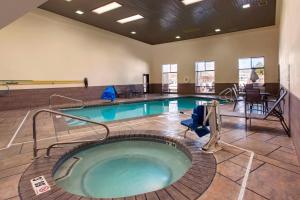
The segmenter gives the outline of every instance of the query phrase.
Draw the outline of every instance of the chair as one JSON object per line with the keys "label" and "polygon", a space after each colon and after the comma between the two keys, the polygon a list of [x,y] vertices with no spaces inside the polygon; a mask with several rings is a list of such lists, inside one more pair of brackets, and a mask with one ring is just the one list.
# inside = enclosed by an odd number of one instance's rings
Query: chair
{"label": "chair", "polygon": [[[282,86],[279,90],[279,91],[275,97],[274,99],[274,96],[271,98],[268,97],[266,100],[266,105],[269,105],[270,102],[272,106],[280,97],[285,91],[285,90]],[[280,107],[280,112],[283,113],[284,113],[284,109],[285,101],[284,99],[281,104],[282,104]]]}
{"label": "chair", "polygon": [[[285,89],[269,111],[265,114],[247,113],[248,112],[243,113],[231,112],[226,112],[222,111],[220,115],[223,117],[223,116],[230,117],[245,118],[246,122],[246,130],[247,128],[247,120],[250,120],[250,128],[251,126],[251,119],[261,120],[278,121],[280,122],[284,130],[289,137],[290,137],[290,130],[285,121],[282,110],[281,105],[282,102],[284,102],[284,100],[287,94],[287,92]],[[270,117],[275,117],[276,119],[277,120],[269,119]]]}
{"label": "chair", "polygon": [[238,91],[235,86],[232,88],[233,92],[233,97],[234,105],[233,110],[234,112],[238,103],[244,101],[244,98],[240,96],[239,97]]}
{"label": "chair", "polygon": [[249,89],[253,89],[253,84],[246,84],[245,87],[245,91]]}
{"label": "chair", "polygon": [[126,93],[125,93],[123,89],[122,91],[122,88],[118,86],[115,86],[115,90],[118,98],[119,96],[119,98],[124,97],[125,98],[126,97]]}
{"label": "chair", "polygon": [[209,126],[209,122],[207,121],[206,123],[204,122],[207,114],[207,107],[203,105],[200,105],[195,108],[194,109],[192,114],[191,119],[189,119],[181,121],[181,125],[185,126],[188,128],[185,132],[184,137],[186,137],[187,132],[190,130],[196,132],[196,134],[200,137],[202,137],[210,133],[210,131],[208,127]]}
{"label": "chair", "polygon": [[133,96],[139,97],[143,95],[143,87],[139,85],[134,85],[132,89]]}
{"label": "chair", "polygon": [[260,110],[264,112],[264,102],[260,94],[260,89],[248,89],[246,90],[245,103],[245,112],[247,112],[247,105],[251,106],[250,107],[250,113],[252,113],[254,105],[257,105],[257,109],[259,112],[258,106],[261,105],[262,105],[262,110]]}

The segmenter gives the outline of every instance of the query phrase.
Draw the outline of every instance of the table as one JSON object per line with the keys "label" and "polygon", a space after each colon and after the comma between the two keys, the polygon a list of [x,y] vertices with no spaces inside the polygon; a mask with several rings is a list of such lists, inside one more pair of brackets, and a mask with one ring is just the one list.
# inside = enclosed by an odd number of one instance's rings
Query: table
{"label": "table", "polygon": [[[261,91],[260,94],[261,95],[263,100],[265,104],[266,111],[268,111],[268,97],[272,95],[270,94],[272,93],[266,92]],[[246,96],[246,92],[239,92],[239,95],[244,96]]]}

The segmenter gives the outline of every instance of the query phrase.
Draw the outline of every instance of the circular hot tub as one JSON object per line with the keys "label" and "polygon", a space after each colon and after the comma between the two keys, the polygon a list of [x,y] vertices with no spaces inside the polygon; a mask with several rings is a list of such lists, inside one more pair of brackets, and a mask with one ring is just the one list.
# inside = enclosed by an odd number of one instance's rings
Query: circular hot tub
{"label": "circular hot tub", "polygon": [[[195,200],[199,198],[207,189],[211,183],[216,173],[216,161],[213,155],[204,153],[201,150],[202,143],[189,139],[179,138],[175,139],[165,136],[165,132],[150,130],[132,130],[124,131],[112,132],[110,137],[103,141],[62,148],[53,149],[50,157],[40,157],[33,162],[25,171],[22,176],[19,183],[19,194],[21,199],[25,200],[35,199],[39,200],[50,199],[79,199],[83,197],[97,199],[123,199],[127,197],[135,199],[150,199],[154,198],[180,200],[186,199]],[[49,184],[50,188],[42,193],[37,194],[30,182],[38,177],[42,177]]]}
{"label": "circular hot tub", "polygon": [[129,140],[125,138],[124,139],[106,143],[105,144],[89,145],[82,148],[61,163],[56,169],[54,173],[54,178],[56,184],[68,192],[74,194],[87,197],[100,198],[115,198],[133,196],[158,190],[167,187],[181,178],[188,170],[192,164],[191,160],[187,154],[177,147],[176,143],[167,141],[142,138],[136,139],[132,138]]}

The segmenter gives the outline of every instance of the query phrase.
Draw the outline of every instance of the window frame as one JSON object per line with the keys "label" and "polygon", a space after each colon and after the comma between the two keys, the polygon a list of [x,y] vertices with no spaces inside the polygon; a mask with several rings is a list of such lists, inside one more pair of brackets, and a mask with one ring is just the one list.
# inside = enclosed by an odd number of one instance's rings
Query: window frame
{"label": "window frame", "polygon": [[[239,75],[238,79],[239,83],[238,84],[239,86],[243,86],[240,83],[240,71],[243,70],[251,70],[255,69],[255,70],[259,69],[263,69],[264,71],[264,83],[262,84],[265,84],[265,56],[257,56],[253,57],[247,57],[239,58],[238,61],[238,67],[239,73],[238,77]],[[242,59],[250,59],[250,68],[244,68],[240,69],[239,62]],[[253,59],[257,59],[255,58],[263,58],[264,64],[263,62],[263,67],[253,67]]]}
{"label": "window frame", "polygon": [[[200,94],[214,94],[215,92],[215,79],[216,65],[216,61],[212,60],[202,60],[195,62],[195,93]],[[199,86],[200,80],[198,80],[198,73],[201,78],[201,73],[205,72],[214,72],[214,83],[212,87],[204,86]],[[207,66],[206,65],[207,63],[211,63],[212,61],[214,64],[214,70],[207,70]],[[199,92],[202,90],[198,88],[203,88],[203,87],[207,88],[211,88],[212,90],[212,92],[203,92],[205,93]],[[197,65],[199,63],[204,63],[204,70],[202,71],[203,70],[198,70]]]}
{"label": "window frame", "polygon": [[[171,94],[174,93],[174,94],[178,93],[178,64],[163,64],[162,67],[162,92],[165,93]],[[165,74],[169,75],[170,74],[176,74],[177,78],[177,86],[176,91],[171,89],[170,90],[170,85],[169,83],[165,85],[168,85],[168,90],[166,91],[164,90],[164,86],[165,84],[163,82],[163,78]],[[164,66],[165,66],[167,65],[169,66],[169,70],[168,72],[164,72]],[[171,68],[172,70],[172,65],[176,65],[176,72],[172,71]]]}

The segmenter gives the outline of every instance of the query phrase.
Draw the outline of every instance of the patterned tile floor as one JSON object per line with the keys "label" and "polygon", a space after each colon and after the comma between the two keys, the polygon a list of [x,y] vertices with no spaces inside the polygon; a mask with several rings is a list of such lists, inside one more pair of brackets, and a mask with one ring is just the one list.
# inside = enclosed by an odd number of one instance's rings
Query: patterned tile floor
{"label": "patterned tile floor", "polygon": [[[254,121],[251,130],[245,131],[244,120],[235,118],[223,118],[222,132],[221,139],[224,143],[222,145],[223,149],[213,155],[217,158],[217,173],[210,187],[198,200],[203,200],[238,199],[250,157],[250,153],[238,148],[243,148],[254,152],[255,154],[252,164],[246,187],[244,199],[249,200],[271,199],[286,200],[296,200],[300,199],[300,168],[294,147],[290,138],[285,135],[279,123],[266,121]],[[0,112],[0,199],[19,199],[18,194],[18,182],[22,174],[32,161],[32,115],[35,111],[31,111],[15,138],[12,140],[13,136],[19,125],[23,120],[29,110],[16,110],[10,111]],[[187,116],[180,114],[174,113],[108,124],[112,131],[123,130],[157,130],[164,131],[165,135],[176,138],[183,136],[184,129],[180,124],[180,120],[187,118]],[[39,147],[42,148],[56,141],[56,134],[59,141],[72,141],[84,138],[99,138],[104,134],[104,130],[96,126],[87,127],[58,132],[56,132],[52,119],[49,114],[42,114],[38,120],[38,133]],[[208,140],[208,136],[200,139],[192,133],[188,133],[188,137],[203,143]],[[232,109],[232,105],[225,105],[220,109]],[[12,145],[8,148],[6,148],[9,143]],[[45,153],[41,150],[40,154]]]}

